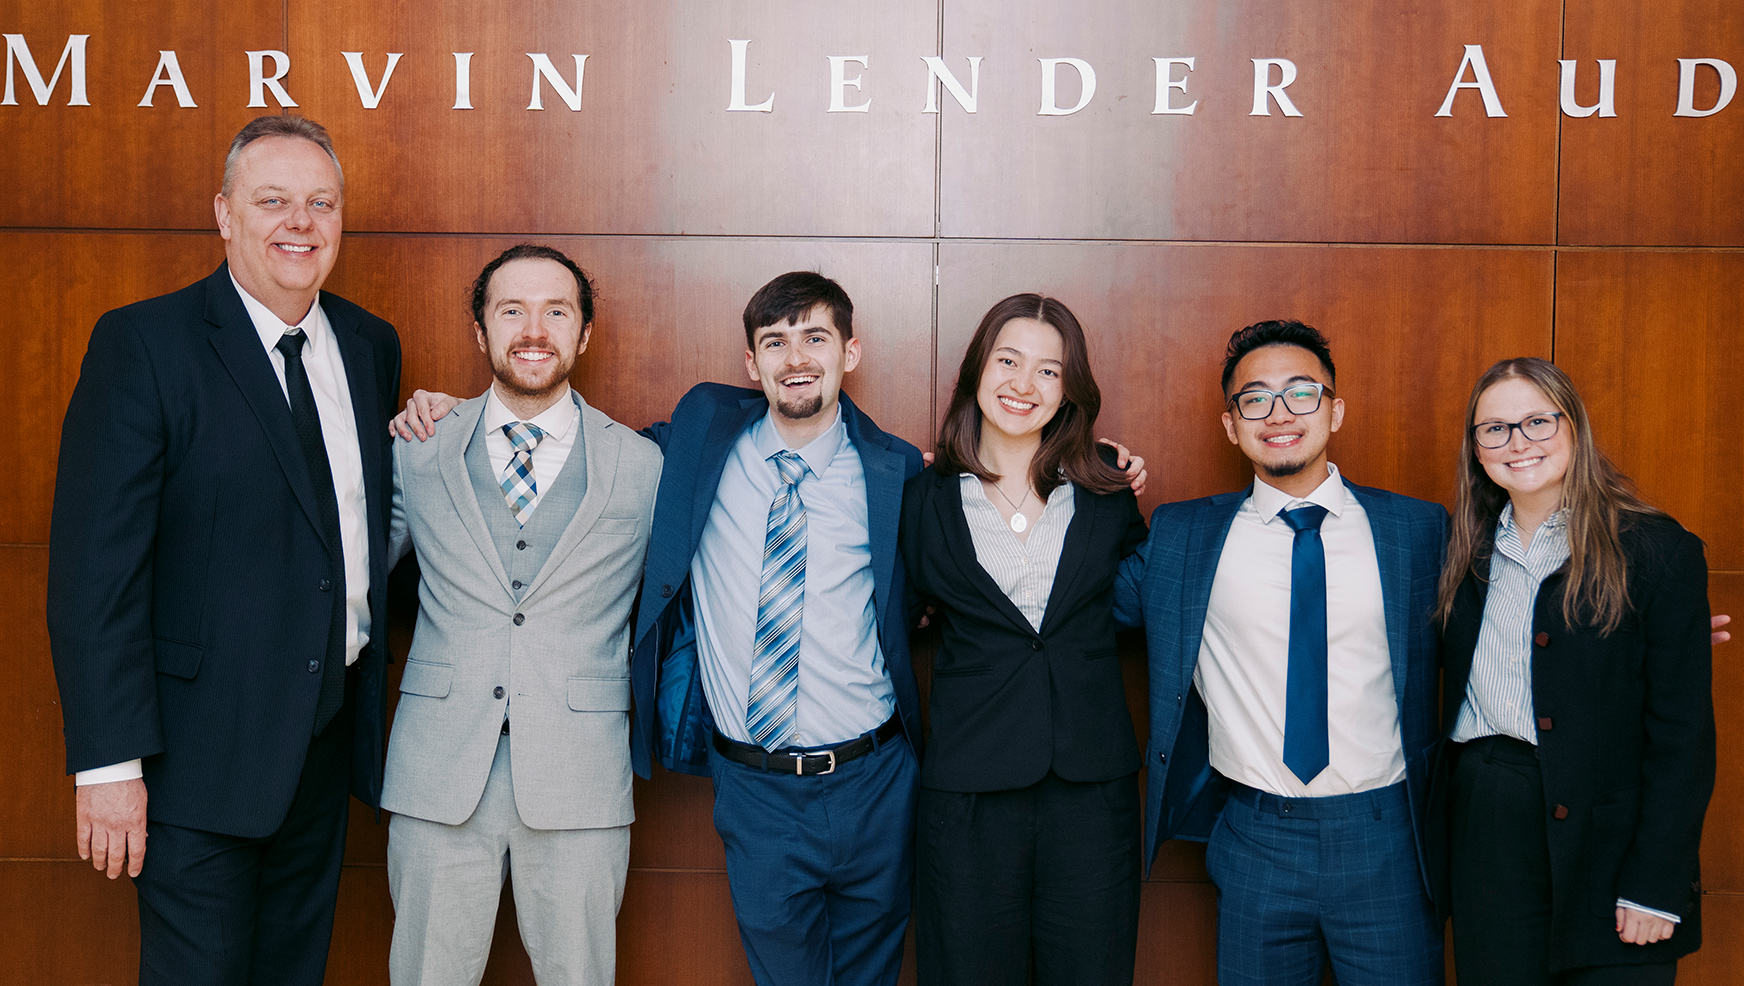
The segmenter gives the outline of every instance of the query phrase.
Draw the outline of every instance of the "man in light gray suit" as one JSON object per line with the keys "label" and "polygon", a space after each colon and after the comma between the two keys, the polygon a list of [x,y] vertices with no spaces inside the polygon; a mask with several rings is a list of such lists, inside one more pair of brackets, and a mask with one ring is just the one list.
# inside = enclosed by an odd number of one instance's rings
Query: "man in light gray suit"
{"label": "man in light gray suit", "polygon": [[472,301],[478,345],[490,360],[495,381],[485,395],[462,403],[438,425],[433,442],[395,444],[395,494],[389,553],[396,559],[415,548],[421,571],[420,610],[388,749],[382,806],[392,812],[387,870],[397,915],[389,968],[395,986],[478,983],[486,965],[503,880],[511,869],[523,941],[541,986],[612,983],[615,967],[615,919],[626,878],[632,807],[627,715],[630,705],[628,622],[642,570],[662,458],[654,444],[588,405],[568,386],[569,371],[590,337],[594,296],[586,275],[566,255],[545,246],[520,245],[495,258],[475,282]]}

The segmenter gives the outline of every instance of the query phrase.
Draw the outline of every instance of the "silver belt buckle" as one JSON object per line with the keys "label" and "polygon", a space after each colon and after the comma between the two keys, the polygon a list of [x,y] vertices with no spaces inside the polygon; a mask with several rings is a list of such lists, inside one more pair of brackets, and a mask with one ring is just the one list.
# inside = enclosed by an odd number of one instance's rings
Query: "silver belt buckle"
{"label": "silver belt buckle", "polygon": [[820,754],[803,754],[795,756],[796,775],[803,775],[803,766],[808,756],[828,756],[829,764],[827,769],[812,776],[820,776],[834,773],[837,767],[836,755],[833,749]]}

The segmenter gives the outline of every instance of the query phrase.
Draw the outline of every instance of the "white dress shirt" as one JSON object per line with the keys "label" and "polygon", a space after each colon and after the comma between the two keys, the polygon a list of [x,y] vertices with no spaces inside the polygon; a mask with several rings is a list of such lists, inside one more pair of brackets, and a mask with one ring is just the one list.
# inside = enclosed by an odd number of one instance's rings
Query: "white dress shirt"
{"label": "white dress shirt", "polygon": [[[1406,774],[1377,556],[1367,513],[1346,488],[1336,466],[1329,466],[1329,477],[1304,500],[1295,499],[1256,477],[1252,493],[1233,520],[1215,575],[1194,680],[1208,708],[1211,765],[1231,780],[1269,793],[1289,797],[1324,797],[1377,789],[1400,782]],[[1282,762],[1285,722],[1293,532],[1279,512],[1308,502],[1328,510],[1320,529],[1326,558],[1329,765],[1306,786]]]}
{"label": "white dress shirt", "polygon": [[[567,391],[562,398],[532,418],[523,420],[538,427],[545,435],[531,452],[534,483],[533,507],[537,506],[541,491],[551,488],[573,449],[580,413],[575,401]],[[494,475],[500,481],[506,474],[514,452],[512,443],[503,429],[504,425],[520,421],[502,402],[493,383],[487,394],[483,415],[487,456]]]}
{"label": "white dress shirt", "polygon": [[[343,361],[337,340],[317,298],[298,325],[288,326],[231,277],[232,282],[248,313],[289,404],[284,375],[284,356],[275,349],[281,337],[292,329],[301,329],[307,337],[301,355],[319,417],[336,494],[343,555],[346,592],[346,663],[350,666],[370,639],[368,523],[358,432]],[[127,780],[143,776],[139,759],[76,773],[75,785]]]}

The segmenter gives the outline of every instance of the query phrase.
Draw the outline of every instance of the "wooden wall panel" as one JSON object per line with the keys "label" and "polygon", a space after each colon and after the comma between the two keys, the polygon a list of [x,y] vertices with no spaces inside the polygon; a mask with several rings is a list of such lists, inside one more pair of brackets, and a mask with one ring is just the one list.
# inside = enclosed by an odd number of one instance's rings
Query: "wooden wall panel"
{"label": "wooden wall panel", "polygon": [[1140,929],[1134,981],[1137,986],[1210,986],[1216,981],[1215,966],[1216,943],[1215,890],[1207,883],[1150,882],[1143,885],[1141,893]]}
{"label": "wooden wall panel", "polygon": [[[978,112],[969,116],[948,96],[942,97],[941,228],[947,236],[1488,243],[1552,242],[1556,176],[1555,72],[1561,5],[1550,0],[1400,5],[1379,0],[1297,3],[1135,4],[1112,0],[1067,4],[1046,0],[949,0],[944,14],[946,63],[967,84],[969,56],[984,55]],[[1098,85],[1092,103],[1075,116],[1040,117],[1040,58],[1077,57],[1093,65]],[[1486,118],[1477,92],[1462,90],[1451,118],[1435,117],[1468,44],[1481,44],[1508,117]],[[1255,59],[1290,58],[1300,74],[1286,91],[1302,117],[1251,116]],[[1199,100],[1194,115],[1154,115],[1157,56],[1196,58],[1185,95],[1173,93],[1177,107]],[[1070,108],[1081,91],[1072,69],[1062,67],[1058,106]]]}
{"label": "wooden wall panel", "polygon": [[0,803],[0,857],[76,859],[72,780],[64,774],[64,749],[59,701],[50,655],[45,617],[45,593],[48,553],[44,546],[0,546],[0,626],[5,628],[6,675],[0,691],[0,722],[6,723],[4,756],[0,756]]}
{"label": "wooden wall panel", "polygon": [[1677,982],[1685,986],[1732,986],[1739,981],[1739,970],[1744,968],[1744,895],[1707,893],[1703,899],[1703,945],[1701,950],[1679,962]]}
{"label": "wooden wall panel", "polygon": [[[248,110],[248,50],[281,49],[284,37],[282,0],[252,0],[207,4],[159,2],[122,4],[93,0],[56,0],[50,3],[8,3],[0,27],[7,33],[23,33],[43,81],[51,77],[71,34],[86,34],[87,106],[71,106],[71,70],[64,71],[46,106],[39,104],[22,71],[14,69],[15,106],[0,106],[0,131],[6,147],[0,169],[0,226],[204,229],[214,226],[212,199],[220,184],[224,156],[236,131],[262,110]],[[139,107],[160,59],[159,50],[174,50],[195,106],[183,109],[169,86],[155,88],[152,107]]]}
{"label": "wooden wall panel", "polygon": [[[406,7],[361,7],[337,0],[289,4],[289,32],[300,111],[332,127],[357,192],[348,217],[353,229],[571,233],[661,233],[927,236],[933,233],[934,119],[918,113],[917,57],[937,48],[937,7],[927,0],[858,7],[796,2],[725,5],[696,0],[659,5],[529,3],[497,6],[481,21],[475,5],[456,0]],[[528,111],[535,68],[528,54],[543,52],[572,84],[575,54],[588,54],[579,111],[571,111],[547,84],[540,111]],[[405,53],[376,110],[365,110],[341,51],[360,51],[376,87],[391,50]],[[862,90],[847,89],[848,105],[869,102],[869,111],[829,113],[829,55],[867,56],[867,66],[848,65],[845,77],[862,77]],[[748,39],[745,92],[752,106],[774,93],[772,112],[730,112],[731,39]],[[455,52],[471,52],[471,110],[455,110]]]}
{"label": "wooden wall panel", "polygon": [[[1735,72],[1744,70],[1744,7],[1731,0],[1684,0],[1660,5],[1588,1],[1569,3],[1562,58],[1579,60],[1578,101],[1585,106],[1598,102],[1598,59],[1616,59],[1615,117],[1563,118],[1562,127],[1559,242],[1574,244],[1700,245],[1744,245],[1744,160],[1736,151],[1744,142],[1744,101],[1735,96],[1728,107],[1709,117],[1677,117],[1680,58],[1715,58],[1727,61]],[[1712,68],[1699,69],[1692,107],[1711,109],[1719,97],[1719,76]]]}
{"label": "wooden wall panel", "polygon": [[1560,254],[1557,277],[1556,360],[1570,373],[1588,405],[1597,442],[1640,487],[1642,494],[1706,540],[1708,562],[1714,569],[1744,570],[1744,463],[1733,450],[1739,312],[1744,309],[1744,252],[1581,251]]}
{"label": "wooden wall panel", "polygon": [[[862,340],[862,364],[847,379],[846,390],[888,431],[922,442],[929,430],[932,246],[925,243],[743,239],[575,239],[531,237],[567,251],[595,277],[599,292],[595,327],[588,351],[580,358],[573,383],[586,399],[610,415],[638,428],[666,418],[677,401],[694,383],[709,380],[752,386],[744,368],[743,308],[754,292],[771,278],[793,269],[818,270],[838,280],[856,303],[855,332]],[[474,340],[466,298],[478,270],[515,239],[353,236],[327,286],[396,323],[406,354],[403,377],[406,393],[416,386],[473,396],[489,385],[489,373]]]}
{"label": "wooden wall panel", "polygon": [[109,881],[79,861],[7,859],[0,867],[0,913],[5,933],[0,939],[0,986],[42,986],[46,984],[134,984],[137,980],[139,932],[136,899],[130,879]]}
{"label": "wooden wall panel", "polygon": [[1512,250],[1203,246],[1151,244],[946,244],[940,250],[938,407],[943,414],[966,346],[983,313],[1001,297],[1027,289],[1055,295],[1069,306],[1084,324],[1104,404],[1096,432],[1118,438],[1153,463],[1143,506],[1234,489],[1252,477],[1246,462],[1228,441],[1221,424],[1220,361],[1231,332],[1262,319],[1297,317],[1322,330],[1331,342],[1347,411],[1343,429],[1333,440],[1332,457],[1352,480],[1434,500],[1450,500],[1459,439],[1457,424],[1473,379],[1494,360],[1511,355],[1548,355],[1553,260],[1545,251]]}
{"label": "wooden wall panel", "polygon": [[47,543],[61,423],[96,319],[110,309],[176,289],[209,274],[223,259],[222,242],[215,233],[203,235],[66,234],[0,231],[0,294],[14,301],[0,320],[0,387],[10,398],[0,407],[0,452],[9,466],[0,472],[0,543]]}

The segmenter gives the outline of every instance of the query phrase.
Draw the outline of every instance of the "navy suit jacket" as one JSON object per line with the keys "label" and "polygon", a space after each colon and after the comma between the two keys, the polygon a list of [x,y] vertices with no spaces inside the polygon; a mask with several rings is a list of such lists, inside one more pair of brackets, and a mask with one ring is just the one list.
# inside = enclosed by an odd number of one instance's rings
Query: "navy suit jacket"
{"label": "navy suit jacket", "polygon": [[[62,704],[69,773],[143,757],[149,816],[154,821],[241,837],[262,837],[277,829],[290,808],[311,737],[321,677],[308,668],[325,657],[339,544],[327,544],[284,391],[225,265],[210,276],[180,291],[108,312],[95,327],[64,422],[50,538],[48,624]],[[372,643],[359,667],[352,786],[359,799],[377,805],[381,780],[387,562],[386,536],[392,479],[385,425],[397,402],[401,348],[391,325],[333,294],[320,297],[342,353],[359,439],[368,517]]]}
{"label": "navy suit jacket", "polygon": [[[634,704],[631,739],[633,768],[645,778],[656,754],[667,769],[696,774],[706,773],[712,725],[697,670],[689,574],[729,453],[742,431],[768,410],[767,397],[759,391],[704,382],[683,396],[669,422],[658,423],[644,432],[662,447],[666,462],[659,488],[633,640],[632,673]],[[906,734],[918,752],[920,740],[919,698],[909,654],[905,574],[898,560],[897,542],[904,481],[922,469],[921,453],[906,441],[881,431],[844,393],[839,398],[847,433],[861,457],[865,476],[879,641]]]}
{"label": "navy suit jacket", "polygon": [[[1116,583],[1116,619],[1125,626],[1145,626],[1149,653],[1150,711],[1145,847],[1147,869],[1165,838],[1206,839],[1221,809],[1229,785],[1208,763],[1207,709],[1192,683],[1213,582],[1231,524],[1250,491],[1245,489],[1208,498],[1162,505],[1152,514],[1150,539],[1123,562]],[[1431,755],[1436,742],[1438,640],[1431,618],[1447,537],[1447,513],[1440,505],[1345,482],[1368,515],[1376,547],[1415,837],[1427,887],[1424,820]]]}

